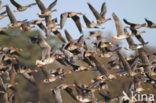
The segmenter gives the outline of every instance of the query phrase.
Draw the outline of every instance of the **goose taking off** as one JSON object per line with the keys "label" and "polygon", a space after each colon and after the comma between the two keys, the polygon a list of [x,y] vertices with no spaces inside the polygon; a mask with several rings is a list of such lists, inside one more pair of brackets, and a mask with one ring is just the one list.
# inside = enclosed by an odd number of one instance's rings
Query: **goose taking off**
{"label": "goose taking off", "polygon": [[137,24],[129,22],[125,19],[123,19],[124,22],[130,26],[126,26],[129,28],[131,28],[138,29],[142,27],[146,27],[148,25],[146,23],[142,24]]}
{"label": "goose taking off", "polygon": [[147,26],[150,28],[156,28],[156,23],[154,23],[151,21],[145,18],[146,23],[147,21]]}
{"label": "goose taking off", "polygon": [[35,3],[33,3],[26,6],[22,6],[14,0],[10,0],[10,2],[18,9],[13,11],[15,12],[19,12],[24,11],[29,8],[37,4]]}
{"label": "goose taking off", "polygon": [[106,19],[105,17],[107,10],[105,1],[102,5],[101,9],[101,13],[99,13],[89,2],[88,5],[89,7],[92,12],[96,18],[96,21],[98,25],[100,25],[112,19],[110,18]]}
{"label": "goose taking off", "polygon": [[117,34],[117,36],[113,36],[112,38],[113,40],[120,39],[124,39],[129,37],[132,35],[130,33],[126,34],[125,34],[123,25],[120,20],[114,12],[112,15],[115,23]]}
{"label": "goose taking off", "polygon": [[72,18],[72,19],[76,25],[80,33],[82,33],[82,29],[80,19],[78,15],[83,15],[83,13],[79,12],[64,12],[66,13],[62,13],[60,17],[61,19],[60,20],[60,24],[61,30],[63,28],[67,19],[68,18]]}
{"label": "goose taking off", "polygon": [[56,5],[57,1],[58,0],[56,0],[49,5],[48,8],[45,7],[43,3],[39,0],[35,0],[38,6],[41,11],[41,13],[38,13],[38,16],[42,18],[43,17],[49,16],[52,12],[56,11],[56,9],[52,10],[51,9]]}

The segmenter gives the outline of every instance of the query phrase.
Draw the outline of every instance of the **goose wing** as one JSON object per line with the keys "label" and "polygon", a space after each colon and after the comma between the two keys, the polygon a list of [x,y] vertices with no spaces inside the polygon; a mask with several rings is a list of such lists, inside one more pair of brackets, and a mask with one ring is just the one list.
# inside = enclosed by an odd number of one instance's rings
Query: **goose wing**
{"label": "goose wing", "polygon": [[105,2],[102,4],[100,16],[101,15],[104,19],[107,11],[106,3]]}
{"label": "goose wing", "polygon": [[90,9],[96,18],[96,20],[102,19],[101,15],[100,15],[96,9],[89,3],[88,4],[88,5]]}
{"label": "goose wing", "polygon": [[124,29],[123,25],[120,20],[114,12],[112,15],[114,20],[117,32],[117,35],[122,35],[126,33],[124,33]]}
{"label": "goose wing", "polygon": [[56,5],[57,1],[58,0],[55,0],[55,1],[51,3],[48,7],[48,10],[50,10]]}
{"label": "goose wing", "polygon": [[73,16],[72,18],[74,21],[74,22],[76,25],[80,33],[82,33],[82,29],[80,20],[79,16],[75,15],[77,16]]}
{"label": "goose wing", "polygon": [[70,42],[74,41],[70,34],[69,34],[67,30],[64,30],[66,37],[68,41],[69,42]]}
{"label": "goose wing", "polygon": [[39,8],[42,12],[42,13],[46,11],[46,9],[44,5],[40,0],[36,0],[36,2]]}
{"label": "goose wing", "polygon": [[63,13],[62,13],[60,17],[61,18],[60,20],[60,24],[61,30],[65,24],[66,20],[67,20],[68,14],[67,12]]}
{"label": "goose wing", "polygon": [[83,18],[87,26],[88,27],[89,27],[91,23],[89,19],[84,15],[83,14]]}
{"label": "goose wing", "polygon": [[23,7],[19,4],[14,0],[10,0],[10,1],[17,9],[21,7]]}

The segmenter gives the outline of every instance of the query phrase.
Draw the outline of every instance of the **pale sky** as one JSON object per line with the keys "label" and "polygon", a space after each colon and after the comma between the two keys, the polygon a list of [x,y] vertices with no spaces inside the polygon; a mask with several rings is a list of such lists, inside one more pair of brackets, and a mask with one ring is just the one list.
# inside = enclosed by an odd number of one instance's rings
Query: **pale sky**
{"label": "pale sky", "polygon": [[[59,20],[60,14],[67,11],[82,12],[91,20],[95,20],[95,18],[88,6],[87,3],[88,2],[91,4],[100,12],[101,6],[103,2],[106,2],[107,7],[107,11],[106,18],[112,17],[112,13],[115,12],[120,19],[121,20],[125,17],[128,21],[136,23],[145,23],[144,17],[145,18],[147,18],[151,20],[156,23],[156,15],[155,10],[156,12],[156,5],[155,7],[156,1],[156,0],[58,0],[57,5],[53,8],[58,10],[56,11],[59,11],[52,14],[52,18],[57,17],[58,17],[58,22]],[[21,20],[28,19],[28,20],[39,19],[37,15],[36,14],[40,12],[38,6],[33,6],[35,7],[30,8],[23,12],[15,13],[13,14],[15,15],[17,20]],[[145,38],[145,41],[149,41],[149,45],[151,46],[155,46],[156,42],[156,29],[143,28],[139,30],[144,30],[148,32],[144,34],[143,35],[144,40]],[[68,30],[72,35],[74,38],[78,38],[81,35],[76,27],[74,23],[71,19],[68,19],[66,23],[64,28]],[[114,34],[112,35],[116,35],[116,31],[114,23],[114,21],[112,20],[102,25],[105,27],[104,33],[106,31],[110,31]],[[30,3],[32,3],[36,1],[34,0],[15,0],[22,5],[27,5]],[[7,26],[7,24],[10,22],[8,18],[7,17],[1,20],[0,21],[0,27]],[[12,8],[10,9],[15,10],[15,7],[11,4],[9,0],[2,0],[3,4],[7,4]],[[55,0],[40,0],[45,4],[46,8],[50,3],[54,1]],[[89,29],[83,28],[84,33],[88,31],[89,31]],[[84,24],[82,17],[80,15],[82,24],[83,26]],[[2,9],[0,12],[4,11],[6,9]],[[135,39],[134,39],[135,41],[137,40]]]}

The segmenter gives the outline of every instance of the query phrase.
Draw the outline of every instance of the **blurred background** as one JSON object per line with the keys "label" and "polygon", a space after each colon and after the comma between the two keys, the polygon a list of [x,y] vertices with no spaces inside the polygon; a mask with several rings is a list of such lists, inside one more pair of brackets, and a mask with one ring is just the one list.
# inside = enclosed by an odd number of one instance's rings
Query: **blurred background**
{"label": "blurred background", "polygon": [[[3,46],[21,48],[25,51],[19,53],[25,57],[20,59],[21,63],[32,66],[40,71],[37,73],[33,73],[38,84],[37,86],[32,85],[32,84],[25,80],[22,76],[18,75],[16,78],[16,82],[18,83],[17,87],[16,103],[53,103],[50,89],[63,82],[66,83],[71,83],[75,80],[82,83],[91,83],[90,80],[94,78],[97,74],[97,73],[87,71],[75,73],[66,76],[64,80],[58,80],[52,83],[44,85],[41,82],[43,74],[42,74],[40,69],[34,66],[36,59],[40,58],[41,52],[40,47],[36,44],[32,44],[27,36],[34,35],[46,35],[36,27],[36,28],[30,31],[24,32],[16,28],[10,29],[6,31],[10,36],[0,36],[0,46],[5,47]],[[82,12],[91,20],[94,21],[95,19],[87,4],[88,1],[91,4],[99,11],[100,11],[102,3],[106,2],[107,7],[107,11],[106,18],[112,17],[112,13],[115,12],[120,19],[126,18],[128,21],[136,23],[145,23],[145,18],[149,19],[156,23],[156,13],[153,12],[156,11],[156,0],[58,0],[57,5],[53,8],[57,9],[57,12],[52,13],[52,18],[57,17],[60,22],[60,14],[67,11]],[[23,12],[13,13],[18,21],[26,19],[30,20],[39,19],[37,15],[40,11],[37,5],[32,7]],[[155,47],[156,42],[155,37],[156,39],[156,29],[150,29],[144,28],[138,30],[144,30],[148,33],[143,34],[144,39],[149,42],[149,48]],[[112,20],[102,25],[105,29],[101,29],[103,32],[103,37],[111,37],[112,35],[116,35],[116,30],[115,25],[113,20]],[[74,23],[71,19],[68,19],[66,23],[64,28],[68,30],[72,37],[76,39],[81,35],[78,30]],[[121,94],[121,85],[116,85],[125,81],[125,79],[119,78],[119,80],[108,83],[111,88],[112,96],[116,96]],[[59,47],[61,45],[61,41],[54,36],[52,36],[48,41],[51,46],[55,46]],[[63,97],[64,103],[76,103],[72,98],[63,91]],[[66,69],[72,69],[69,67],[63,67],[57,63],[56,63],[45,66],[46,69],[55,69],[59,67],[62,67]],[[10,22],[7,16],[6,18],[0,20],[0,27],[6,27]],[[19,4],[24,5],[30,4],[35,2],[35,0],[16,0]],[[10,2],[9,0],[2,0],[2,5],[8,4],[11,7],[12,11],[16,9]],[[106,59],[104,58],[99,61],[108,68],[107,63],[111,58]],[[49,5],[54,0],[41,0],[45,6]],[[83,28],[83,32],[86,36],[91,29]],[[128,45],[125,40],[122,40],[122,43],[120,43],[123,47]],[[132,54],[131,50],[130,52],[124,52],[126,56],[126,54]],[[82,26],[84,23],[82,18],[80,15]],[[156,92],[151,90],[148,92],[151,93]],[[61,31],[62,35],[65,36],[63,31]],[[2,9],[0,12],[4,11],[6,9]],[[134,40],[138,43],[135,37]],[[151,87],[148,84],[147,87]]]}

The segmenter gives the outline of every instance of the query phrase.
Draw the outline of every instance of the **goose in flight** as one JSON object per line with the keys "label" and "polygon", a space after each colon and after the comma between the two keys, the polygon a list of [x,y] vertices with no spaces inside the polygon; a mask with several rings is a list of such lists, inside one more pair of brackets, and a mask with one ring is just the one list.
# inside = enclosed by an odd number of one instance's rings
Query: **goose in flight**
{"label": "goose in flight", "polygon": [[23,6],[18,3],[14,0],[10,0],[10,1],[17,9],[13,11],[15,12],[19,12],[24,11],[29,8],[37,4],[35,3],[33,3],[26,6]]}
{"label": "goose in flight", "polygon": [[156,28],[156,23],[154,23],[150,20],[145,18],[146,23],[147,21],[147,26],[150,28]]}
{"label": "goose in flight", "polygon": [[96,23],[92,22],[84,15],[83,16],[84,22],[86,23],[86,27],[89,28],[98,28]]}
{"label": "goose in flight", "polygon": [[131,28],[138,29],[142,27],[146,27],[148,25],[146,23],[142,24],[138,24],[132,23],[128,21],[125,19],[123,19],[124,22],[130,26],[127,26],[127,28]]}
{"label": "goose in flight", "polygon": [[4,7],[6,7],[7,14],[10,20],[11,24],[9,24],[10,27],[14,27],[21,26],[24,22],[17,21],[10,8],[8,5],[4,5]]}
{"label": "goose in flight", "polygon": [[112,14],[115,24],[117,33],[117,36],[113,36],[112,38],[113,40],[120,39],[124,39],[129,37],[132,35],[129,33],[125,34],[123,24],[122,23],[115,13]]}
{"label": "goose in flight", "polygon": [[82,29],[80,19],[78,15],[83,15],[83,13],[79,12],[65,12],[61,14],[60,19],[61,17],[60,21],[60,25],[61,29],[63,28],[67,19],[68,18],[72,18],[72,19],[76,25],[80,33],[82,33]]}
{"label": "goose in flight", "polygon": [[96,18],[96,21],[98,25],[100,25],[112,19],[110,18],[106,19],[105,17],[107,10],[105,1],[102,5],[101,9],[101,13],[99,13],[89,2],[88,5],[89,7],[92,12]]}
{"label": "goose in flight", "polygon": [[56,11],[56,9],[52,10],[51,9],[56,5],[57,1],[58,0],[56,0],[49,5],[48,8],[45,7],[43,3],[39,0],[35,0],[38,6],[41,11],[41,13],[38,13],[38,16],[42,18],[43,17],[49,16],[52,12]]}

